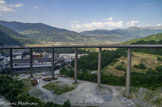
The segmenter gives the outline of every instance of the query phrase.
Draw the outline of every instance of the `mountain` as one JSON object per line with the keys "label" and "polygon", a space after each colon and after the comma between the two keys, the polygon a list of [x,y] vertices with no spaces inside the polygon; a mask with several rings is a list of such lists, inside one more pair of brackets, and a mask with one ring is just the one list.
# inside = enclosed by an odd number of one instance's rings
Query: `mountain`
{"label": "mountain", "polygon": [[32,42],[34,41],[30,40],[24,36],[19,34],[19,33],[16,32],[7,27],[0,24],[0,46],[5,46],[3,45],[9,46],[7,45],[16,46],[20,46],[26,43],[34,43]]}
{"label": "mountain", "polygon": [[107,30],[99,30],[85,31],[80,33],[83,34],[87,36],[95,37],[97,38],[110,40],[114,42],[121,42],[133,39],[138,38],[144,37],[152,34],[162,33],[162,26],[153,26],[149,27],[130,27],[125,29],[121,29]]}
{"label": "mountain", "polygon": [[113,30],[91,30],[93,31],[89,31],[79,32],[82,34],[86,36],[90,36],[91,38],[95,38],[101,41],[107,41],[105,40],[109,41],[114,42],[119,42],[131,39],[129,36],[130,35],[125,35],[124,33]]}
{"label": "mountain", "polygon": [[54,27],[41,23],[24,23],[12,21],[13,22],[1,21],[0,20],[0,24],[2,24],[12,29],[13,30],[14,30],[21,34],[26,36],[27,37],[31,39],[36,40],[41,42],[41,44],[47,44],[59,42],[67,42],[80,43],[84,42],[86,37],[83,38],[81,34],[71,31],[67,30]]}

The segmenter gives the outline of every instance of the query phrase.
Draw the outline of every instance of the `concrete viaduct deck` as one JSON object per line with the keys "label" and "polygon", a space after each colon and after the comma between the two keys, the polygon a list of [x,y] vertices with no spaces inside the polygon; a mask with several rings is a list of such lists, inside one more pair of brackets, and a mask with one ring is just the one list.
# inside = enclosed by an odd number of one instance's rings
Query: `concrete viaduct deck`
{"label": "concrete viaduct deck", "polygon": [[81,45],[65,46],[59,46],[43,47],[0,47],[0,49],[9,49],[10,51],[10,65],[11,77],[13,74],[13,49],[29,49],[30,51],[30,76],[32,79],[33,75],[33,49],[50,48],[52,51],[52,62],[51,60],[52,68],[52,78],[54,79],[54,49],[57,48],[75,48],[75,53],[74,74],[75,83],[77,83],[77,79],[78,65],[78,48],[97,48],[99,49],[98,54],[98,71],[97,76],[98,74],[97,79],[98,77],[97,82],[97,87],[100,88],[101,80],[101,60],[102,48],[126,48],[128,49],[127,62],[126,80],[126,96],[129,97],[130,89],[130,80],[131,64],[132,48],[157,48],[161,49],[162,48],[162,44],[154,45],[149,44],[147,45]]}

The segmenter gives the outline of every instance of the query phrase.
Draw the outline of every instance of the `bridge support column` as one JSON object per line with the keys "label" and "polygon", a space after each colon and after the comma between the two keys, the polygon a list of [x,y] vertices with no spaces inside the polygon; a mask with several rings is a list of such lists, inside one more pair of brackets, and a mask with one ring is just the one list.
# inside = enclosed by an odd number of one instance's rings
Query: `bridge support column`
{"label": "bridge support column", "polygon": [[130,47],[128,50],[127,62],[127,66],[126,77],[126,97],[129,97],[130,91],[130,77],[131,67],[131,63],[132,49]]}
{"label": "bridge support column", "polygon": [[52,67],[52,78],[54,81],[54,48],[52,48],[52,63],[51,61]]}
{"label": "bridge support column", "polygon": [[13,75],[13,52],[12,51],[14,50],[10,49],[10,73],[12,77]]}
{"label": "bridge support column", "polygon": [[78,48],[75,48],[75,63],[74,68],[75,66],[74,73],[74,77],[75,81],[73,82],[77,83],[77,78],[78,66]]}
{"label": "bridge support column", "polygon": [[101,80],[101,56],[102,48],[99,48],[98,59],[98,82],[97,87],[100,88]]}
{"label": "bridge support column", "polygon": [[31,47],[30,50],[30,78],[33,78],[33,51]]}

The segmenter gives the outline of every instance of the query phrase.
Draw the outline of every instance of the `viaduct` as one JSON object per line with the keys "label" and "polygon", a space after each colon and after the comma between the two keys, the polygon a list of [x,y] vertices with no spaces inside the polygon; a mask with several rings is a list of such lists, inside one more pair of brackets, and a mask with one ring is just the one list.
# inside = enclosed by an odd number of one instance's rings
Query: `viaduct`
{"label": "viaduct", "polygon": [[13,73],[13,49],[29,49],[30,51],[30,77],[33,78],[33,49],[50,48],[52,51],[52,62],[51,60],[52,68],[52,77],[54,80],[54,65],[55,67],[54,60],[54,49],[57,48],[74,48],[75,50],[75,55],[74,72],[74,80],[75,78],[74,82],[77,83],[77,77],[78,65],[77,61],[78,63],[78,48],[97,48],[99,49],[98,54],[98,68],[97,79],[98,77],[97,82],[97,87],[100,88],[101,80],[101,60],[102,48],[126,48],[128,49],[127,62],[126,80],[126,93],[125,93],[127,97],[129,97],[130,89],[130,80],[131,64],[132,48],[157,48],[161,49],[162,47],[162,45],[160,44],[158,45],[83,45],[67,46],[60,46],[44,47],[0,47],[0,49],[8,49],[10,53],[10,72],[12,77]]}

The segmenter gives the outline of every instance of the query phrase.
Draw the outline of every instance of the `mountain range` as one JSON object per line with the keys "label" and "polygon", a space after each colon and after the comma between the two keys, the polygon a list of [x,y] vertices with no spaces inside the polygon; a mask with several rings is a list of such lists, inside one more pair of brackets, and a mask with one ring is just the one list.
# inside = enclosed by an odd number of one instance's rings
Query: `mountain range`
{"label": "mountain range", "polygon": [[[29,45],[33,44],[49,46],[52,45],[65,45],[82,44],[86,45],[93,44],[109,44],[121,42],[133,39],[138,38],[144,37],[153,34],[162,33],[162,26],[142,27],[132,27],[124,29],[104,30],[98,30],[86,31],[78,33],[76,32],[64,29],[62,29],[54,27],[41,23],[25,23],[13,21],[0,21],[1,26],[2,26],[9,30],[4,33],[6,34],[12,39],[20,42],[20,44]],[[5,32],[1,29],[0,28],[1,33],[0,37],[3,38],[4,38],[5,35],[2,33]],[[15,32],[16,33],[9,33],[11,30]]]}
{"label": "mountain range", "polygon": [[132,39],[139,38],[154,34],[161,33],[162,33],[162,26],[153,26],[149,27],[130,27],[125,29],[121,29],[107,30],[99,30],[85,31],[80,33],[83,34],[87,36],[95,37],[99,39],[109,40],[113,42],[120,42],[127,41]]}

